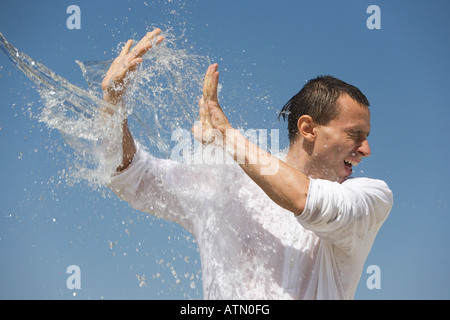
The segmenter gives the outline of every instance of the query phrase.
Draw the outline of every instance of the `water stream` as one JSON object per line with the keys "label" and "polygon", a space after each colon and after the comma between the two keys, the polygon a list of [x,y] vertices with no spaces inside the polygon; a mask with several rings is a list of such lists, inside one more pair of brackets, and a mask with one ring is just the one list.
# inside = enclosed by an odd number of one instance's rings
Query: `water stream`
{"label": "water stream", "polygon": [[[88,88],[84,89],[74,85],[45,66],[17,49],[6,40],[0,32],[0,47],[12,63],[34,82],[42,100],[42,105],[35,112],[39,121],[45,123],[50,130],[57,130],[73,150],[73,158],[68,169],[70,182],[86,181],[90,186],[101,186],[107,183],[121,159],[121,123],[125,116],[130,118],[130,126],[135,138],[148,147],[154,155],[165,158],[170,157],[171,133],[178,128],[190,129],[197,117],[197,103],[208,59],[198,55],[191,54],[184,50],[174,48],[174,37],[165,33],[165,41],[144,55],[144,61],[136,72],[128,79],[129,83],[125,100],[126,110],[119,110],[112,116],[106,116],[101,110],[108,105],[101,99],[101,81],[113,60],[77,62],[86,80]],[[107,139],[108,150],[102,148]]]}
{"label": "water stream", "polygon": [[[118,108],[113,116],[107,115],[101,110],[109,105],[102,100],[101,81],[112,60],[77,62],[86,81],[86,89],[74,85],[45,66],[14,47],[0,34],[0,47],[14,65],[36,84],[36,88],[41,97],[40,103],[33,106],[33,114],[52,131],[57,131],[72,150],[67,166],[66,183],[86,183],[89,188],[104,190],[121,160],[122,122],[126,116],[129,120],[129,125],[134,138],[149,149],[151,154],[160,158],[171,158],[171,153],[174,149],[173,133],[181,128],[187,133],[198,118],[198,101],[201,91],[205,70],[210,62],[209,58],[191,53],[185,50],[176,48],[175,37],[164,33],[165,41],[144,55],[144,61],[128,80],[128,86],[125,98],[125,109]],[[166,265],[178,283],[180,277],[172,264],[173,256]],[[250,101],[243,99],[245,105],[250,111],[254,103],[263,104],[262,99]],[[240,117],[240,111],[229,108],[226,113],[235,119]],[[199,275],[189,274],[190,288],[195,289],[195,279]],[[137,278],[141,287],[145,285],[145,276],[138,274]],[[218,207],[226,199],[218,198],[214,201]],[[186,240],[192,244],[192,237],[186,233]],[[170,234],[173,239],[180,236]],[[221,190],[213,190],[217,195]],[[114,242],[110,242],[110,247],[114,246]],[[118,53],[123,43],[118,46]],[[226,220],[222,225],[229,225]],[[159,271],[155,277],[159,279]],[[185,256],[184,261],[190,260]],[[248,132],[255,133],[255,129]]]}

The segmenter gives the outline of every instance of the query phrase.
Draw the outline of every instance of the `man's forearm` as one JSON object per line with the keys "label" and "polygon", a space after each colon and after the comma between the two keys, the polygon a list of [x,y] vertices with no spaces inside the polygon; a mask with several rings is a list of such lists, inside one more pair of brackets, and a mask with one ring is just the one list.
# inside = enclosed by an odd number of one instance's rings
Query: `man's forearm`
{"label": "man's forearm", "polygon": [[118,167],[116,172],[120,172],[126,169],[131,163],[137,150],[131,133],[128,128],[127,120],[126,118],[123,122],[122,129],[123,133],[122,140],[122,145],[123,153],[122,162]]}
{"label": "man's forearm", "polygon": [[[127,119],[124,119],[122,125],[122,148],[123,154],[121,163],[116,169],[117,172],[120,172],[126,169],[131,163],[137,150],[134,141],[133,137],[130,131],[129,131]],[[104,100],[110,103],[116,107],[122,107],[120,106],[124,101],[116,101],[118,100],[113,101],[109,98],[107,94],[104,95]],[[109,114],[110,116],[114,114],[114,109],[110,107],[106,107],[101,110],[105,113]]]}
{"label": "man's forearm", "polygon": [[257,183],[266,194],[276,203],[282,207],[292,212],[296,215],[300,215],[304,210],[309,187],[309,179],[305,174],[282,161],[254,144],[247,139],[237,130],[233,129],[229,129],[226,134],[225,143],[227,151],[241,167],[251,179]]}

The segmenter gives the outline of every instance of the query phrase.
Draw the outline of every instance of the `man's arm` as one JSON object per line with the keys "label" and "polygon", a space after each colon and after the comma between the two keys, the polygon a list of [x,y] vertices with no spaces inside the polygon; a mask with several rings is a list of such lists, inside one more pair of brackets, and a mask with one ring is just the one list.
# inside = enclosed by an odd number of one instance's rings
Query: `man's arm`
{"label": "man's arm", "polygon": [[[128,40],[118,57],[113,62],[110,68],[107,72],[102,82],[102,87],[104,95],[103,99],[113,105],[123,107],[123,98],[126,90],[125,79],[130,72],[134,71],[143,60],[142,56],[153,46],[158,44],[165,38],[159,35],[162,30],[156,29],[145,35],[130,52],[133,41]],[[127,119],[123,120],[123,136],[122,140],[123,154],[122,162],[117,169],[118,172],[125,170],[131,163],[136,152],[136,147],[131,133],[128,128]],[[104,110],[110,114],[115,113],[113,109]]]}
{"label": "man's arm", "polygon": [[[276,157],[255,145],[247,139],[237,130],[233,128],[224,114],[218,102],[217,90],[219,74],[217,70],[217,64],[213,64],[208,69],[205,76],[203,91],[203,95],[199,103],[199,110],[201,127],[193,127],[195,137],[205,143],[210,143],[212,139],[211,130],[219,130],[222,135],[226,150],[238,163],[248,176],[259,185],[262,189],[275,203],[297,215],[301,214],[305,208],[309,185],[309,178],[302,172],[290,166]],[[278,169],[269,173],[265,174],[266,167]]]}
{"label": "man's arm", "polygon": [[[301,214],[305,208],[309,187],[309,178],[299,170],[294,168],[251,142],[247,139],[236,129],[227,129],[224,137],[225,145],[228,152],[252,180],[276,203],[280,206],[294,213],[296,216]],[[268,172],[267,168],[272,168]]]}

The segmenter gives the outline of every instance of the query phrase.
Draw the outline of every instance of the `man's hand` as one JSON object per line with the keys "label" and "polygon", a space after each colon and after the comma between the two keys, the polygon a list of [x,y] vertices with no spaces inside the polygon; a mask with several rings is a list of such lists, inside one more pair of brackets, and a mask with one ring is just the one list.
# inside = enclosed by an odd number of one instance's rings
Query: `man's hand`
{"label": "man's hand", "polygon": [[193,130],[195,138],[204,143],[213,142],[218,129],[224,142],[226,135],[226,131],[232,128],[227,118],[223,112],[219,104],[217,91],[218,87],[219,74],[217,64],[211,64],[209,67],[205,75],[203,89],[203,94],[199,102],[199,114],[201,125],[199,126],[194,126]]}
{"label": "man's hand", "polygon": [[[125,79],[129,72],[136,70],[139,63],[143,61],[142,56],[153,46],[158,44],[165,38],[159,35],[161,31],[160,29],[154,29],[153,31],[146,34],[130,52],[133,41],[129,39],[124,47],[107,72],[102,82],[102,87],[104,94],[104,100],[114,105],[121,103],[125,92]],[[122,125],[123,132],[122,141],[122,145],[123,155],[122,162],[117,169],[118,172],[125,170],[131,163],[137,150],[132,136],[128,128],[127,119],[124,119]],[[115,112],[111,108],[106,107],[101,111],[111,114]]]}
{"label": "man's hand", "polygon": [[104,92],[104,100],[113,104],[117,104],[122,101],[125,90],[125,79],[129,72],[136,70],[138,65],[143,61],[142,57],[149,49],[163,41],[164,37],[159,35],[161,30],[157,28],[145,35],[130,52],[130,49],[134,40],[128,40],[121,52],[119,56],[115,59],[110,68],[107,72],[102,82],[102,88]]}
{"label": "man's hand", "polygon": [[203,95],[199,102],[199,112],[201,125],[193,128],[195,138],[199,140],[203,143],[209,143],[214,141],[218,134],[220,134],[226,151],[240,166],[245,172],[274,202],[297,215],[301,214],[304,209],[308,192],[309,184],[309,178],[300,171],[290,166],[248,140],[238,130],[233,129],[224,113],[219,105],[217,93],[219,74],[217,70],[218,66],[216,63],[208,67],[205,77],[203,91]]}

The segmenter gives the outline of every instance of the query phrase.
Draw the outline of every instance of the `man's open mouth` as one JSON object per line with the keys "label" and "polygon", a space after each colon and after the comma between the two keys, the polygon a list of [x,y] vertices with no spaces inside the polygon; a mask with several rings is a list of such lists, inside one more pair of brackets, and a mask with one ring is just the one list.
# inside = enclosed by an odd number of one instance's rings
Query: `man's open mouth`
{"label": "man's open mouth", "polygon": [[344,162],[345,167],[347,172],[347,176],[350,176],[353,172],[353,166],[357,166],[359,163],[359,161],[350,159],[345,159]]}
{"label": "man's open mouth", "polygon": [[351,167],[353,166],[357,166],[359,163],[360,162],[349,159],[345,159],[344,162],[347,166]]}

